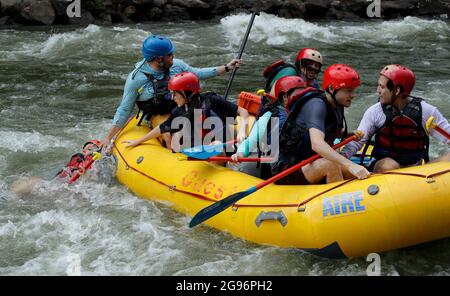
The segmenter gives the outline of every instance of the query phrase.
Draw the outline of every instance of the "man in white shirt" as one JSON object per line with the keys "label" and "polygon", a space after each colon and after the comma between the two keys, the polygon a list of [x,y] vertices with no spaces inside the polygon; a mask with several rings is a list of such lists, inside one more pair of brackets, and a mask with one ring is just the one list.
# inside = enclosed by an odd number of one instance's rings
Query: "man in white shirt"
{"label": "man in white shirt", "polygon": [[[412,70],[402,65],[386,65],[380,73],[377,91],[379,95],[379,102],[369,108],[365,113],[358,128],[364,135],[360,141],[349,143],[341,152],[347,157],[351,157],[370,139],[375,135],[375,144],[372,155],[375,159],[371,166],[373,172],[378,173],[403,167],[420,164],[423,160],[428,161],[429,134],[445,143],[450,144],[450,141],[434,130],[426,130],[426,122],[430,116],[434,117],[437,125],[446,131],[450,133],[450,125],[437,108],[429,104],[422,99],[409,96],[415,84],[415,75]],[[438,157],[432,162],[443,161],[450,161],[450,153]]]}

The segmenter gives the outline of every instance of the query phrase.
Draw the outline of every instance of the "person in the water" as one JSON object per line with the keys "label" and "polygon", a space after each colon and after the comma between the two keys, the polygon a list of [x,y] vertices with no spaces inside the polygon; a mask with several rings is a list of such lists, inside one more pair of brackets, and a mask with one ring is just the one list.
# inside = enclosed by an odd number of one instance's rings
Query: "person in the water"
{"label": "person in the water", "polygon": [[[74,183],[81,175],[83,175],[87,170],[91,169],[95,160],[94,153],[99,153],[100,149],[99,148],[100,144],[100,140],[88,140],[83,146],[81,152],[74,154],[63,168],[59,170],[53,178],[62,182]],[[18,195],[25,195],[30,193],[35,185],[44,179],[37,177],[31,177],[24,180],[19,180],[15,182],[11,185],[10,190]]]}

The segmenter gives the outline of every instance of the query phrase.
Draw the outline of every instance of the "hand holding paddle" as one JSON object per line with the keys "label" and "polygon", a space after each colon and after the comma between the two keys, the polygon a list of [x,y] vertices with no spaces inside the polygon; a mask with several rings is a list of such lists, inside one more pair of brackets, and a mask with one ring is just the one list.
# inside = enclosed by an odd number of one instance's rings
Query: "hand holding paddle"
{"label": "hand holding paddle", "polygon": [[277,99],[272,95],[268,93],[265,93],[267,92],[263,89],[259,89],[257,92],[258,95],[266,97],[274,101],[275,100]]}
{"label": "hand holding paddle", "polygon": [[[257,12],[253,12],[250,19],[247,29],[238,54],[237,60],[241,60],[244,49],[246,44],[255,18],[255,17],[260,14]],[[225,100],[226,100],[228,95],[238,67],[237,68],[235,64],[235,67],[234,67],[224,95]]]}
{"label": "hand holding paddle", "polygon": [[426,124],[426,129],[429,130],[432,128],[436,130],[439,133],[445,137],[449,140],[450,140],[450,134],[448,133],[440,127],[434,122],[434,117],[432,116],[430,116],[427,121]]}

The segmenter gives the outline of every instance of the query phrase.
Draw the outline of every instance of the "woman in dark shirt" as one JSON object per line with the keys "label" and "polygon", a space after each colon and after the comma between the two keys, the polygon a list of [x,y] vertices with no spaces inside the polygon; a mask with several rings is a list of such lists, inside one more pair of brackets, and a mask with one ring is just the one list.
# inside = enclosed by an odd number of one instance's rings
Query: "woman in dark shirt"
{"label": "woman in dark shirt", "polygon": [[[218,134],[217,131],[226,131],[227,123],[232,123],[237,116],[240,115],[240,128],[237,134],[237,138],[238,142],[244,141],[245,137],[246,126],[248,121],[248,111],[231,102],[227,101],[220,96],[214,93],[200,93],[200,85],[198,77],[194,74],[189,72],[185,72],[175,75],[169,82],[168,88],[171,92],[173,100],[176,102],[177,106],[172,112],[169,118],[140,139],[136,140],[127,140],[123,141],[129,147],[133,147],[151,139],[159,136],[163,133],[169,132],[176,135],[168,146],[174,148],[171,144],[174,143],[174,139],[183,138],[183,146],[184,148],[193,146],[217,143],[217,141],[223,142],[224,134]],[[211,124],[206,128],[208,120]]]}

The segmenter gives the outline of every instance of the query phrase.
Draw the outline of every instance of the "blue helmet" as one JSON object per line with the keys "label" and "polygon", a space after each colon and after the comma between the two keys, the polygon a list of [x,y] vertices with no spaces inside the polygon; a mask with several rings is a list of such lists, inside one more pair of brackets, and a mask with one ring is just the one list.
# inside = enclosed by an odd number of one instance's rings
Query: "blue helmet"
{"label": "blue helmet", "polygon": [[146,61],[150,61],[157,57],[165,56],[174,52],[175,51],[175,47],[172,43],[169,38],[161,35],[151,35],[145,39],[142,46],[142,53]]}

